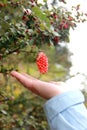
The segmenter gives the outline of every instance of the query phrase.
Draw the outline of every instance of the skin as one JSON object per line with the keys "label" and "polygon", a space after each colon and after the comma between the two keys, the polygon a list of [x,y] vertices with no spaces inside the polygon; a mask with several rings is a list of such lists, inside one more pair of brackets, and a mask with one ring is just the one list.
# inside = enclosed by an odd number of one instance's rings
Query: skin
{"label": "skin", "polygon": [[70,87],[66,86],[67,85],[63,82],[45,82],[37,79],[31,76],[24,73],[20,73],[15,71],[13,71],[12,70],[11,75],[15,78],[26,88],[32,92],[45,99],[49,99],[57,95],[61,94],[65,92],[70,91]]}

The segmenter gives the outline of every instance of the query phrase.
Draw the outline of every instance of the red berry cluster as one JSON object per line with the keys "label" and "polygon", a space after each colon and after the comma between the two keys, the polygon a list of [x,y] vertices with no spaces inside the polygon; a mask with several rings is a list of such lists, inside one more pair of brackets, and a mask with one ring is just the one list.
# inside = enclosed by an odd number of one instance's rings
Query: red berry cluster
{"label": "red berry cluster", "polygon": [[59,16],[55,13],[54,12],[51,16],[55,19],[59,18],[57,17]]}
{"label": "red berry cluster", "polygon": [[48,59],[46,55],[42,52],[40,52],[37,57],[36,59],[36,63],[40,72],[40,73],[44,74],[44,73],[48,72]]}
{"label": "red berry cluster", "polygon": [[64,29],[68,29],[69,28],[69,24],[65,21],[63,20],[59,26],[60,31],[61,30]]}

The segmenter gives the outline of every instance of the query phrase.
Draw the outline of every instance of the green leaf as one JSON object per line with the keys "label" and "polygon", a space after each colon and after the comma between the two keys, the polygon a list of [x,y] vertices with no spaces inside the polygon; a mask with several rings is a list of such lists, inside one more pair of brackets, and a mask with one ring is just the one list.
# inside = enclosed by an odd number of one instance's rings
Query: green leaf
{"label": "green leaf", "polygon": [[54,34],[54,36],[60,36],[60,34],[58,32],[52,31],[52,34]]}
{"label": "green leaf", "polygon": [[47,15],[43,12],[42,12],[40,8],[35,6],[35,7],[32,8],[32,10],[34,14],[35,15],[42,21],[40,22],[45,22],[48,28],[50,28],[50,21],[47,17]]}
{"label": "green leaf", "polygon": [[44,24],[42,23],[39,25],[41,30],[45,30],[46,29]]}

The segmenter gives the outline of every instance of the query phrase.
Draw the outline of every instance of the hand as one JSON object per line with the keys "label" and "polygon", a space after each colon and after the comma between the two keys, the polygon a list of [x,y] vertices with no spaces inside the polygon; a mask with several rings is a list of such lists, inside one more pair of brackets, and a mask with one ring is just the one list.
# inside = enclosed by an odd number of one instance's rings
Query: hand
{"label": "hand", "polygon": [[13,72],[12,70],[11,75],[16,78],[19,82],[29,90],[38,95],[46,99],[49,99],[57,95],[70,90],[69,87],[67,87],[65,83],[61,82],[46,82],[42,81],[30,76],[31,75],[24,74],[14,71]]}

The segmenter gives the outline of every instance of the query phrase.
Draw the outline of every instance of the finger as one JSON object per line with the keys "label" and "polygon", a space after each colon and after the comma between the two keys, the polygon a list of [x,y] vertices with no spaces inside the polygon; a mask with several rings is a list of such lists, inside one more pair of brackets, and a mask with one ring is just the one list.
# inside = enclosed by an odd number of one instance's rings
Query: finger
{"label": "finger", "polygon": [[[14,77],[27,88],[33,92],[41,96],[43,96],[44,91],[47,91],[45,89],[47,89],[49,87],[46,82],[41,81],[39,80],[35,80],[30,77],[32,76],[26,76],[22,74],[15,71],[13,71],[12,70],[11,75]],[[47,88],[45,88],[45,87],[46,87]]]}
{"label": "finger", "polygon": [[37,79],[25,73],[22,73],[22,75],[27,76],[25,77],[29,78],[33,80],[37,80]]}
{"label": "finger", "polygon": [[37,87],[41,84],[37,82],[39,81],[35,81],[34,78],[33,80],[31,76],[27,76],[27,74],[25,77],[25,74],[22,74],[15,71],[13,71],[12,70],[11,75],[14,77],[27,88],[31,91],[38,95],[40,95],[39,90],[40,88]]}
{"label": "finger", "polygon": [[56,84],[55,86],[54,84],[45,82],[38,80],[35,79],[35,80],[31,78],[31,75],[29,79],[27,76],[26,76],[15,71],[12,71],[11,74],[13,76],[19,81],[27,88],[36,94],[44,98],[48,99],[55,95],[56,94],[60,93],[59,92],[59,90]]}
{"label": "finger", "polygon": [[14,77],[20,82],[24,85],[29,87],[30,86],[36,86],[41,85],[42,87],[44,83],[45,86],[45,83],[31,76],[24,73],[20,73],[15,71],[13,71],[12,70],[11,75]]}
{"label": "finger", "polygon": [[29,78],[20,73],[16,72],[17,71],[13,71],[12,70],[11,75],[14,77],[25,86],[28,87],[28,86],[32,86],[32,81],[31,77]]}
{"label": "finger", "polygon": [[60,81],[56,82],[52,81],[49,82],[52,83],[56,85],[63,85],[64,83]]}

